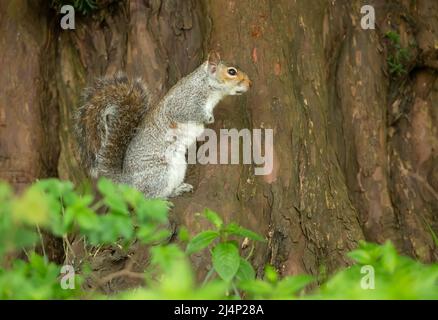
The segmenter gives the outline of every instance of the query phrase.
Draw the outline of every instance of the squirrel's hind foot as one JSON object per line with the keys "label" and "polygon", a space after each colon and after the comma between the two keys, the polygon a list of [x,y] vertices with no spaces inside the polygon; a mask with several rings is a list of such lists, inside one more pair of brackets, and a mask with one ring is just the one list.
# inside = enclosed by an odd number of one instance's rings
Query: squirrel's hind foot
{"label": "squirrel's hind foot", "polygon": [[176,197],[188,192],[192,192],[193,190],[193,186],[187,183],[182,183],[176,188],[175,189],[172,193],[171,197]]}

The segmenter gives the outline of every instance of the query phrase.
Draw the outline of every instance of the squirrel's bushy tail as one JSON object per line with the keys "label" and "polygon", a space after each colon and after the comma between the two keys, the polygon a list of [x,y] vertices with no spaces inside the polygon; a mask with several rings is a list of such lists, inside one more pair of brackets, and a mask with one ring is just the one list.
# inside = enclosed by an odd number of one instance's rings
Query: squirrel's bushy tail
{"label": "squirrel's bushy tail", "polygon": [[130,81],[122,72],[113,77],[98,79],[93,87],[85,89],[83,95],[83,103],[76,113],[74,119],[74,129],[78,144],[82,164],[93,177],[107,176],[119,180],[116,176],[120,176],[123,168],[123,161],[128,145],[148,108],[149,96],[147,89],[141,80]]}

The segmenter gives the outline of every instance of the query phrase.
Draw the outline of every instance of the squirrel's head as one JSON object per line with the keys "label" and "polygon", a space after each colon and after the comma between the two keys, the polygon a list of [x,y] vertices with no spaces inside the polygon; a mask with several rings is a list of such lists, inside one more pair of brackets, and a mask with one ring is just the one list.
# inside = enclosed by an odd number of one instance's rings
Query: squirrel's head
{"label": "squirrel's head", "polygon": [[250,88],[252,84],[247,74],[242,71],[237,67],[229,64],[221,60],[218,53],[210,53],[208,59],[205,63],[209,79],[210,85],[217,90],[222,92],[225,95],[239,95],[245,93]]}

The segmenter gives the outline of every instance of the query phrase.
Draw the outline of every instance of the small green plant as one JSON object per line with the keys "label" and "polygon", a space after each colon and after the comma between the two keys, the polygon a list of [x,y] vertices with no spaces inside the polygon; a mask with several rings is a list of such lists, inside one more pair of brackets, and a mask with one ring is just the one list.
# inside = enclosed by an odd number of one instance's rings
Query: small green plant
{"label": "small green plant", "polygon": [[254,279],[256,274],[251,264],[248,262],[249,256],[245,258],[240,255],[239,250],[239,245],[237,241],[230,238],[240,238],[263,242],[265,239],[256,233],[241,226],[235,223],[224,224],[224,222],[216,212],[206,209],[204,213],[204,217],[209,220],[215,229],[206,230],[196,235],[187,243],[186,251],[188,255],[204,250],[210,246],[212,247],[210,252],[213,267],[207,274],[204,283],[210,280],[216,274],[232,288],[237,296],[239,296],[237,285],[240,281]]}
{"label": "small green plant", "polygon": [[247,297],[255,299],[291,299],[297,297],[303,288],[304,288],[314,280],[312,276],[306,275],[288,276],[281,279],[273,266],[268,265],[265,269],[264,280],[256,279],[251,279],[243,281],[239,284],[239,288],[246,293]]}
{"label": "small green plant", "polygon": [[[120,243],[123,247],[127,247],[137,239],[146,244],[164,240],[170,235],[170,231],[164,227],[168,224],[167,216],[169,204],[165,201],[145,199],[139,191],[124,185],[115,185],[105,178],[98,181],[98,189],[103,199],[95,203],[92,194],[79,195],[74,189],[73,184],[55,179],[48,179],[36,183],[27,190],[22,197],[18,198],[12,206],[12,218],[35,224],[46,229],[55,235],[64,238],[71,233],[76,232],[86,237],[88,243],[92,245]],[[106,214],[97,214],[101,209],[106,209]]]}
{"label": "small green plant", "polygon": [[[426,266],[409,258],[398,255],[394,247],[390,242],[380,245],[364,242],[360,242],[358,248],[347,255],[356,262],[353,266],[340,271],[329,279],[312,298],[323,299],[434,299],[438,299],[438,265],[434,264]],[[372,285],[366,281],[368,277],[375,277],[372,280]],[[370,274],[366,274],[369,270]]]}
{"label": "small green plant", "polygon": [[391,47],[387,59],[390,74],[394,76],[399,77],[407,73],[406,67],[405,66],[408,61],[410,56],[409,52],[407,48],[402,48],[399,34],[393,31],[388,31],[384,36],[390,41]]}

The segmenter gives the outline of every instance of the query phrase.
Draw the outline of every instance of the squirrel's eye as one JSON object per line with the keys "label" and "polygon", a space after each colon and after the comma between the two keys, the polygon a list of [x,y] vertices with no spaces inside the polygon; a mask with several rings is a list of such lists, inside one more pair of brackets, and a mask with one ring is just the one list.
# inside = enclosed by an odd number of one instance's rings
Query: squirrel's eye
{"label": "squirrel's eye", "polygon": [[234,76],[237,74],[237,70],[234,68],[230,68],[227,70],[229,75]]}

